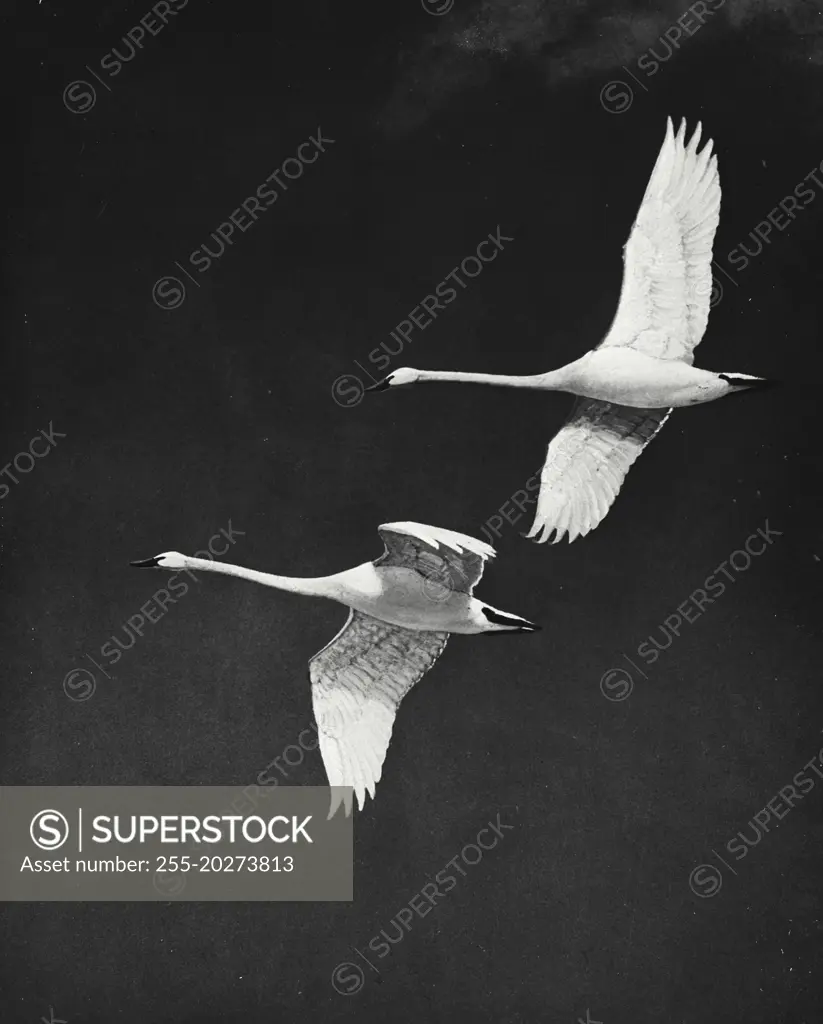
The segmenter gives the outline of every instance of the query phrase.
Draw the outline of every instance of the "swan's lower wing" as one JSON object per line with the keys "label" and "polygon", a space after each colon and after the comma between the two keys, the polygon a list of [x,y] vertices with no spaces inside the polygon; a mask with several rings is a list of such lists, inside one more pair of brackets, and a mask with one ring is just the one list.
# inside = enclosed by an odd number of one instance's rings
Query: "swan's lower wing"
{"label": "swan's lower wing", "polygon": [[[445,647],[449,633],[412,630],[392,625],[353,609],[344,627],[334,639],[311,659],[309,664],[313,707],[318,729],[320,751],[331,787],[352,787],[357,796],[359,810],[363,808],[366,791],[374,798],[375,786],[380,779],[397,709],[404,695],[430,669]],[[333,790],[329,818],[343,799],[347,816],[351,813],[352,799],[350,791],[343,796]]]}
{"label": "swan's lower wing", "polygon": [[570,542],[595,528],[607,514],[633,462],[661,428],[672,410],[634,408],[592,399],[578,399],[567,422],[550,442],[543,470],[535,520],[527,536],[543,544],[554,534],[553,544],[567,535]]}

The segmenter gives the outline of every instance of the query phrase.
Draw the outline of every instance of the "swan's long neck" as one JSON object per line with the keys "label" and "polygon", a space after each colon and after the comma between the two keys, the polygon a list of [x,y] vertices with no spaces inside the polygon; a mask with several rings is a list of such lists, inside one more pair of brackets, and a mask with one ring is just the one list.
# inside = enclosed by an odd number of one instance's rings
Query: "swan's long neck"
{"label": "swan's long neck", "polygon": [[263,585],[298,594],[331,598],[338,598],[338,590],[333,581],[333,577],[297,578],[277,575],[263,572],[228,563],[224,563],[201,558],[184,556],[185,568],[194,571],[202,570],[240,577]]}
{"label": "swan's long neck", "polygon": [[565,382],[563,369],[535,375],[513,375],[478,373],[455,371],[436,371],[422,370],[418,371],[418,382],[453,382],[482,384],[506,387],[552,390],[561,390]]}

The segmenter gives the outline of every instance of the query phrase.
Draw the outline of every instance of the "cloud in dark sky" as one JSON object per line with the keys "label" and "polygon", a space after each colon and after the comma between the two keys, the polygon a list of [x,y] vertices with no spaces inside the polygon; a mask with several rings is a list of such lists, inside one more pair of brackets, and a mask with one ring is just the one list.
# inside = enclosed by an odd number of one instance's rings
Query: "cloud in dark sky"
{"label": "cloud in dark sky", "polygon": [[[462,13],[456,8],[425,37],[416,53],[407,57],[394,90],[383,111],[382,123],[389,134],[403,134],[426,122],[428,116],[458,94],[487,82],[501,61],[516,61],[530,65],[543,74],[547,85],[598,75],[635,62],[652,46],[665,53],[665,33],[675,27],[679,18],[696,27],[700,22],[691,10],[701,11],[701,3],[667,0],[656,10],[628,10],[617,0],[487,0]],[[703,30],[740,31],[773,25],[777,30],[775,44],[783,59],[806,64],[823,64],[823,20],[809,0],[704,0]]]}

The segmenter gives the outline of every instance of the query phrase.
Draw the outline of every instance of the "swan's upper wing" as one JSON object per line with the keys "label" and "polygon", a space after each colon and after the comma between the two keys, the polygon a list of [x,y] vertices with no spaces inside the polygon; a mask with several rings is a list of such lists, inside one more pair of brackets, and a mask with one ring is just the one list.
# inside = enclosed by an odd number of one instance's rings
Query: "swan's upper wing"
{"label": "swan's upper wing", "polygon": [[[417,631],[391,625],[366,614],[352,610],[344,627],[331,642],[313,657],[309,662],[313,708],[318,727],[319,744],[329,783],[331,787],[353,786],[361,811],[367,790],[374,799],[375,785],[380,779],[397,709],[404,695],[432,666],[446,645],[448,634],[443,632]],[[342,801],[339,793],[333,791],[330,818]],[[352,795],[347,792],[343,798],[347,816],[351,811]]]}
{"label": "swan's upper wing", "polygon": [[609,331],[600,346],[629,346],[655,358],[693,361],[693,350],[701,340],[707,326],[712,288],[711,260],[713,240],[719,219],[721,193],[716,158],[711,156],[712,140],[697,154],[701,131],[700,123],[686,146],[684,120],[675,138],[671,119],[667,119],[666,135],[624,251],[624,274],[618,309]]}
{"label": "swan's upper wing", "polygon": [[432,590],[432,596],[435,600],[439,591],[459,591],[470,595],[483,573],[485,560],[495,556],[495,551],[490,545],[461,533],[417,523],[406,522],[380,525],[378,529],[385,546],[385,553],[375,561],[375,565],[410,567],[420,573]]}
{"label": "swan's upper wing", "polygon": [[528,535],[543,544],[555,530],[554,543],[567,533],[570,542],[594,529],[606,515],[620,488],[628,470],[643,449],[661,428],[672,410],[632,408],[593,399],[578,399],[568,420],[550,442],[543,470],[535,520]]}

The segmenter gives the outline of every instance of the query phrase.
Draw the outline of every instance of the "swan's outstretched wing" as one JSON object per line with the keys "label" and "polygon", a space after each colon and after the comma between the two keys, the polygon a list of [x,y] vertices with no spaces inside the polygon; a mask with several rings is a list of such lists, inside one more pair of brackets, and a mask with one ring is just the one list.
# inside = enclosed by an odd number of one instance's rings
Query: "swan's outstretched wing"
{"label": "swan's outstretched wing", "polygon": [[700,123],[686,146],[684,120],[675,138],[671,119],[667,119],[666,135],[624,251],[624,274],[618,309],[609,331],[600,346],[627,346],[657,358],[693,362],[693,352],[706,330],[712,289],[711,257],[713,241],[719,218],[721,194],[716,156],[712,157],[712,140],[697,153],[701,132]]}
{"label": "swan's outstretched wing", "polygon": [[567,534],[570,542],[594,529],[606,515],[620,488],[628,470],[643,449],[661,428],[672,410],[632,408],[593,399],[578,399],[567,422],[550,442],[543,470],[535,520],[527,536],[541,543],[547,541],[554,530],[554,544]]}
{"label": "swan's outstretched wing", "polygon": [[385,545],[385,552],[373,564],[387,566],[404,566],[414,569],[422,575],[432,588],[432,596],[436,599],[438,588],[457,591],[471,595],[473,589],[482,576],[486,559],[495,557],[495,551],[490,545],[461,533],[417,523],[406,522],[380,525],[378,530]]}
{"label": "swan's outstretched wing", "polygon": [[[329,783],[333,787],[353,787],[361,811],[367,790],[373,799],[376,784],[380,779],[397,709],[404,695],[430,669],[445,647],[449,633],[412,630],[392,625],[352,609],[344,627],[331,642],[311,659],[309,664],[314,714],[318,725],[319,744]],[[333,791],[330,818],[341,802],[340,793]],[[346,814],[351,814],[351,793],[344,795]]]}

